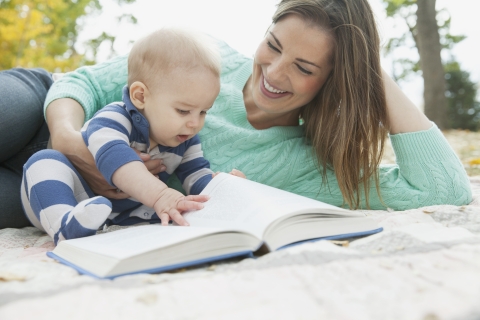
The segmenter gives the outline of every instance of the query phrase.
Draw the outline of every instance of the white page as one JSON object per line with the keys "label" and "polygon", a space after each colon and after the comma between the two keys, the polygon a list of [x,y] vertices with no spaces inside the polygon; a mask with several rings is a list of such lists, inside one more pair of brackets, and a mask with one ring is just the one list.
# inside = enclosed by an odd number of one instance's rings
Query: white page
{"label": "white page", "polygon": [[147,225],[129,228],[108,233],[81,238],[68,240],[60,242],[58,246],[68,244],[84,250],[119,259],[123,259],[156,249],[165,247],[216,232],[221,231],[213,228],[206,228],[171,226],[161,226],[159,223],[154,225]]}
{"label": "white page", "polygon": [[279,217],[295,213],[327,212],[350,216],[363,216],[363,214],[349,211],[288,192],[227,174],[220,172],[207,186],[202,193],[210,195],[210,200],[205,203],[204,209],[190,212],[184,214],[185,219],[193,226],[210,227],[223,227],[236,228],[247,231],[261,238],[266,227]]}

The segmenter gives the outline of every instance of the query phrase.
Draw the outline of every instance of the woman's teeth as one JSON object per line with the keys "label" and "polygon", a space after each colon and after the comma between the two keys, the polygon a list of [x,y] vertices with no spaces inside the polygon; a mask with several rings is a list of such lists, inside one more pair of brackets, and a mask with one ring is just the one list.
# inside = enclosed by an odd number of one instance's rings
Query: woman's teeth
{"label": "woman's teeth", "polygon": [[267,90],[268,91],[274,93],[284,93],[287,91],[284,91],[278,90],[270,86],[267,82],[265,78],[264,79],[264,86]]}

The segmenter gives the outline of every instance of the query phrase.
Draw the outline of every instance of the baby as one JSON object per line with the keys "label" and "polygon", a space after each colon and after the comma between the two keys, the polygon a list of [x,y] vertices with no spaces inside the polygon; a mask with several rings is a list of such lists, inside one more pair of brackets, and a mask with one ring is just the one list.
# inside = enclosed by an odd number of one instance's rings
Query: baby
{"label": "baby", "polygon": [[[102,225],[109,224],[129,225],[145,221],[160,222],[166,226],[171,219],[180,225],[188,225],[180,213],[189,210],[201,209],[209,197],[199,194],[212,178],[209,162],[204,158],[197,132],[203,127],[207,111],[211,108],[220,89],[220,56],[211,40],[205,36],[178,29],[161,29],[136,42],[128,56],[128,84],[123,91],[123,102],[113,103],[100,110],[81,130],[85,143],[92,154],[99,170],[110,184],[132,196],[128,199],[116,200],[94,195],[84,180],[71,163],[64,155],[54,150],[43,150],[32,156],[24,167],[24,177],[21,189],[23,206],[27,216],[33,225],[49,234],[56,244],[62,240],[93,235]],[[168,169],[157,178],[148,171],[132,147],[155,158],[161,158]],[[176,174],[188,196],[166,186],[165,182],[172,173]],[[233,170],[232,174],[243,176],[239,171]]]}

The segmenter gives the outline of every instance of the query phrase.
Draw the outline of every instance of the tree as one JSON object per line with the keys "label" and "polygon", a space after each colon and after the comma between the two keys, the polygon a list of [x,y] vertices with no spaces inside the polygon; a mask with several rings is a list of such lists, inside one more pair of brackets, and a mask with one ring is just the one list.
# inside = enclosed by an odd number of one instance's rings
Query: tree
{"label": "tree", "polygon": [[441,49],[440,39],[436,17],[436,12],[435,8],[436,0],[418,0],[416,13],[417,17],[417,30],[415,38],[420,57],[420,66],[423,72],[424,86],[424,113],[442,129],[447,128],[447,100],[445,94],[446,89],[445,74],[441,58]]}
{"label": "tree", "polygon": [[467,129],[472,131],[476,131],[480,129],[480,102],[475,100],[477,93],[477,85],[471,81],[469,73],[460,69],[460,65],[456,62],[448,62],[445,66],[447,85],[446,95],[448,99],[448,127],[454,129]]}
{"label": "tree", "polygon": [[[0,70],[19,66],[26,67],[36,67],[40,66],[52,72],[66,72],[82,65],[94,63],[94,59],[90,60],[75,50],[78,34],[81,29],[80,18],[90,14],[98,12],[102,9],[99,0],[0,0],[0,49],[2,53],[0,57]],[[114,37],[109,35],[103,35],[102,41],[114,41]],[[119,3],[131,3],[136,0],[115,0]]]}
{"label": "tree", "polygon": [[448,128],[450,124],[448,111],[449,101],[446,95],[447,84],[445,80],[445,71],[441,56],[442,49],[451,49],[453,45],[463,40],[464,36],[452,36],[449,31],[451,18],[445,10],[438,12],[435,9],[436,0],[382,0],[386,4],[387,16],[399,18],[406,23],[409,33],[397,38],[390,39],[386,47],[387,53],[391,53],[396,49],[409,43],[409,39],[413,39],[413,45],[417,50],[419,58],[415,59],[408,58],[398,60],[400,74],[393,77],[397,80],[406,78],[409,74],[421,71],[424,81],[424,110],[426,115],[442,129]]}

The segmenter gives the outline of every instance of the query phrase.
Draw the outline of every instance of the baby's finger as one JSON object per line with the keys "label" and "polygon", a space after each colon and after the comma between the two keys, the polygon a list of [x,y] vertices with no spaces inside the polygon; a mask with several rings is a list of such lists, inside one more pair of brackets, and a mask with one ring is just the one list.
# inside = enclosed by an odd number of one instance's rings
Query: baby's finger
{"label": "baby's finger", "polygon": [[179,212],[179,211],[174,208],[172,208],[171,210],[170,208],[169,214],[170,218],[179,225],[182,226],[189,226],[189,224],[183,217]]}
{"label": "baby's finger", "polygon": [[161,221],[161,225],[164,226],[168,226],[170,218],[169,214],[167,212],[163,212],[159,214],[159,217]]}
{"label": "baby's finger", "polygon": [[198,210],[202,209],[204,206],[201,202],[191,201],[185,199],[177,203],[177,209],[180,211]]}
{"label": "baby's finger", "polygon": [[189,201],[204,202],[208,201],[211,198],[207,195],[190,195],[185,197],[185,200]]}

